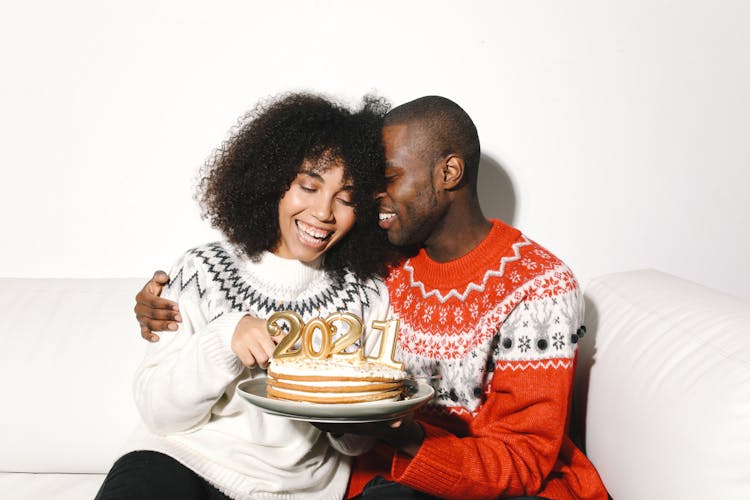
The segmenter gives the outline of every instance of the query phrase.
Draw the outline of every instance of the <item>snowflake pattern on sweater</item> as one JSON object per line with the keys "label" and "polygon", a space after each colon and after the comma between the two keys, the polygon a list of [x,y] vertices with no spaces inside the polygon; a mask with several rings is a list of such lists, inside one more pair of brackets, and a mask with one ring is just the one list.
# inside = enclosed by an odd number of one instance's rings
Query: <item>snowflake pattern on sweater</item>
{"label": "snowflake pattern on sweater", "polygon": [[424,264],[427,255],[421,254],[391,273],[388,284],[391,291],[394,314],[400,321],[399,351],[412,377],[432,379],[437,396],[431,405],[452,411],[475,413],[482,403],[495,373],[510,370],[571,368],[583,312],[581,296],[575,277],[567,266],[539,245],[521,235],[519,241],[512,245],[510,255],[495,256],[496,262],[479,276],[465,276],[460,285],[444,290],[422,281],[415,267]]}
{"label": "snowflake pattern on sweater", "polygon": [[386,447],[361,458],[351,480],[350,495],[355,495],[375,474],[392,478],[398,482],[441,498],[490,498],[533,495],[560,500],[605,500],[606,492],[593,466],[566,435],[577,345],[583,310],[582,296],[572,272],[562,261],[515,229],[495,219],[487,237],[466,255],[444,264],[431,260],[424,249],[390,273],[387,283],[391,302],[392,316],[400,320],[397,350],[411,376],[427,379],[436,391],[433,400],[417,412],[417,419],[424,432],[424,440],[413,458]]}

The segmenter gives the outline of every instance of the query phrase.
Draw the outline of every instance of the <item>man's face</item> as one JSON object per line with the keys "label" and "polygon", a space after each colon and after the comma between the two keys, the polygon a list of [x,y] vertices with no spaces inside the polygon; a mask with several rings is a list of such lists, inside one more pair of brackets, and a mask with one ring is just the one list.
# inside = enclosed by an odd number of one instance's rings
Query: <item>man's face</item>
{"label": "man's face", "polygon": [[385,150],[386,164],[385,173],[387,185],[385,192],[378,195],[380,206],[380,227],[387,230],[389,242],[399,246],[421,245],[428,239],[443,212],[438,201],[436,187],[433,177],[434,168],[433,159],[424,153],[422,131],[416,125],[391,125],[383,128],[383,142]]}

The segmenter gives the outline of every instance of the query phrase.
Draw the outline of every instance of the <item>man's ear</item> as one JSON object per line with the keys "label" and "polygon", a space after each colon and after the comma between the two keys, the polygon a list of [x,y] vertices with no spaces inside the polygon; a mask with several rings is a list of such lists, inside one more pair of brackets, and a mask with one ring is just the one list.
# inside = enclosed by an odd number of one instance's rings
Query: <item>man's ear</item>
{"label": "man's ear", "polygon": [[443,161],[441,166],[442,170],[440,174],[440,178],[443,188],[449,190],[457,188],[460,185],[465,173],[465,165],[463,159],[456,155],[448,155]]}

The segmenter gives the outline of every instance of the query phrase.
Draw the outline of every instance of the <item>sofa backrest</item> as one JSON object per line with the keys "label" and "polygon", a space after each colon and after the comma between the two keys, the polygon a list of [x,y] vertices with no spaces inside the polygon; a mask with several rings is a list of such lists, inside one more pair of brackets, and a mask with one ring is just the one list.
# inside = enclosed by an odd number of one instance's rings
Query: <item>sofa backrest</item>
{"label": "sofa backrest", "polygon": [[139,419],[132,397],[132,378],[146,348],[133,313],[134,296],[145,282],[144,278],[128,279],[17,279],[1,278],[0,285],[0,369],[2,408],[0,414],[0,472],[76,472],[87,473],[106,472]]}
{"label": "sofa backrest", "polygon": [[[615,500],[660,498],[701,499],[745,499],[750,485],[750,304],[664,273],[648,270],[613,274],[594,279],[586,290],[588,335],[580,342],[575,405],[585,424],[586,450]],[[121,447],[139,419],[132,397],[132,377],[146,349],[133,314],[134,297],[145,279],[0,279],[0,375],[4,411],[0,412],[0,472],[58,472],[105,473],[121,451]]]}
{"label": "sofa backrest", "polygon": [[592,281],[586,290],[586,322],[589,334],[580,343],[575,408],[585,415],[585,449],[615,500],[682,499],[750,499],[750,304],[685,280],[658,271],[644,270],[602,276]]}

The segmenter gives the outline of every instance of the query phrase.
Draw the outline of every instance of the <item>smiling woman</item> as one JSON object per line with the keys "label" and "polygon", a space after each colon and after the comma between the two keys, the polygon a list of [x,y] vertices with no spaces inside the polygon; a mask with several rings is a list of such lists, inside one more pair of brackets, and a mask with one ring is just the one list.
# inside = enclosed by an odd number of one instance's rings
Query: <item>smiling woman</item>
{"label": "smiling woman", "polygon": [[[199,197],[206,215],[228,240],[198,246],[185,253],[172,268],[163,296],[178,303],[183,322],[176,331],[163,332],[161,341],[153,344],[135,377],[135,399],[144,423],[128,445],[132,451],[119,459],[109,473],[97,498],[194,498],[193,493],[211,490],[211,498],[303,498],[338,499],[344,496],[349,474],[349,455],[361,454],[372,441],[351,436],[335,437],[307,424],[273,417],[246,403],[236,388],[242,382],[266,377],[263,369],[277,344],[265,328],[265,319],[277,311],[294,311],[305,321],[335,313],[350,313],[369,325],[386,317],[389,297],[382,279],[390,252],[385,233],[377,229],[376,191],[382,189],[384,164],[381,140],[382,119],[387,107],[376,99],[366,99],[360,111],[351,111],[319,96],[293,94],[258,106],[203,168]],[[368,334],[367,330],[355,346],[361,348]]]}
{"label": "smiling woman", "polygon": [[280,239],[276,254],[286,258],[292,258],[308,263],[319,258],[349,232],[355,223],[354,205],[352,198],[353,187],[350,182],[346,182],[344,165],[342,159],[323,156],[315,161],[305,160],[299,173],[280,201],[278,211],[279,215]]}
{"label": "smiling woman", "polygon": [[[384,187],[384,153],[381,141],[382,119],[388,107],[381,99],[366,97],[362,109],[354,113],[321,97],[307,94],[292,94],[282,98],[261,103],[245,116],[239,128],[215,153],[204,167],[198,194],[205,216],[235,244],[252,257],[264,251],[277,251],[281,244],[289,243],[281,232],[286,229],[298,233],[298,220],[307,225],[308,236],[316,240],[333,229],[330,218],[340,215],[337,209],[350,208],[356,217],[349,230],[335,234],[336,238],[322,247],[327,253],[322,265],[329,271],[349,270],[362,277],[385,273],[385,263],[390,255],[390,247],[383,232],[375,230],[379,209],[372,195]],[[311,208],[320,213],[316,216],[309,212],[295,217],[293,226],[282,227],[280,202],[300,201],[302,192],[312,195],[304,204],[315,202]],[[336,203],[324,203],[319,197],[324,183],[325,200]]]}

